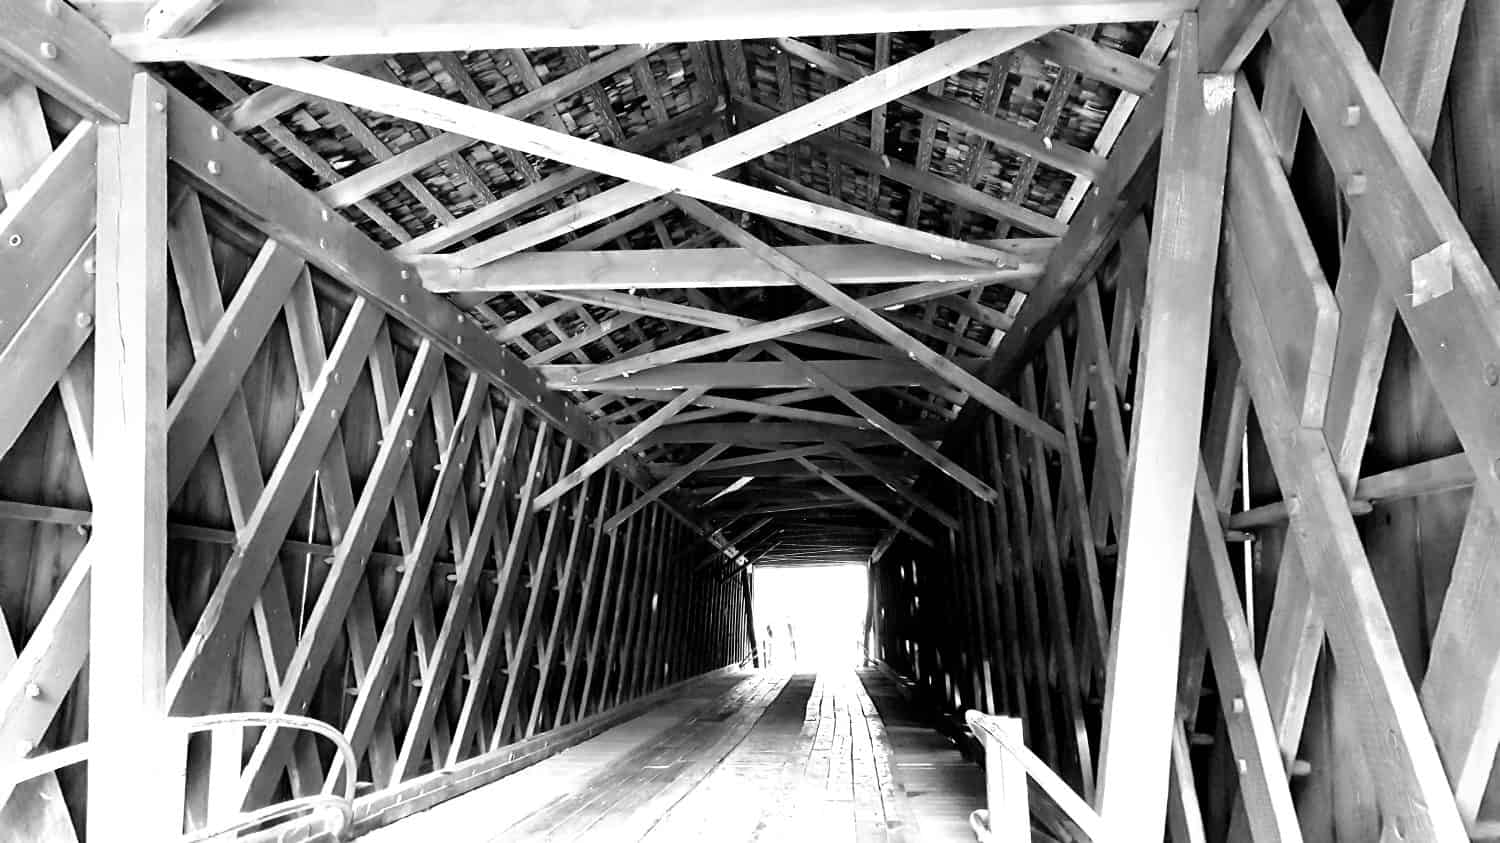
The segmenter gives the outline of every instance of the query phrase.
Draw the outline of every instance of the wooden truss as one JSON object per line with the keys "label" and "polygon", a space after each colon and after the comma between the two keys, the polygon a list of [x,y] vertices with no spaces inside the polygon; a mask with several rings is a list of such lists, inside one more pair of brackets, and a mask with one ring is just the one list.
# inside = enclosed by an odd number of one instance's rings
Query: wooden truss
{"label": "wooden truss", "polygon": [[[1218,85],[1231,131],[1175,149],[1187,129],[1201,132],[1168,87],[1151,239],[1116,200],[1084,241],[1064,237],[990,369],[1070,440],[1058,465],[1014,426],[975,416],[980,447],[969,464],[999,474],[1008,495],[990,507],[958,497],[960,529],[948,534],[949,568],[898,536],[876,567],[875,637],[884,660],[918,677],[942,705],[1018,714],[1027,726],[1027,740],[1092,806],[1099,834],[1143,839],[1167,828],[1172,839],[1301,840],[1330,809],[1326,790],[1353,778],[1378,810],[1329,818],[1343,833],[1382,839],[1463,840],[1490,833],[1481,809],[1497,742],[1481,709],[1493,700],[1496,639],[1475,600],[1490,589],[1494,534],[1493,390],[1483,386],[1499,325],[1495,284],[1426,162],[1459,26],[1461,3],[1397,3],[1378,77],[1335,3],[1289,0],[1251,22],[1252,41],[1269,34],[1260,95],[1238,74],[1231,97],[1226,76],[1184,76],[1185,42],[1170,70],[1199,97]],[[1432,643],[1419,654],[1407,648],[1369,536],[1354,520],[1421,496],[1473,487]],[[1463,451],[1364,477],[1360,474],[1397,314]],[[1335,173],[1350,219],[1334,285],[1325,276],[1286,176],[1303,113]],[[1236,22],[1205,3],[1198,39],[1200,66],[1221,53],[1212,38]],[[1304,732],[1312,721],[1326,731],[1329,700],[1366,724],[1331,739]],[[1177,338],[1185,313],[1206,321],[1214,308],[1214,340]],[[1142,623],[1152,644],[1131,641],[1132,612],[1156,613]],[[1058,835],[1079,835],[1079,827],[1059,812],[1047,819]],[[1188,586],[1180,630],[1175,609],[1183,572]],[[1214,177],[1223,185],[1222,237],[1213,228],[1220,215]],[[1110,266],[1097,259],[1118,239],[1119,258]],[[1148,754],[1162,775],[1141,778]],[[1183,424],[1177,433],[1152,432],[1152,424]],[[1201,442],[1195,398],[1205,396]],[[1172,361],[1155,363],[1164,340]],[[1457,646],[1477,660],[1461,666]],[[1168,270],[1175,284],[1152,282]]]}
{"label": "wooden truss", "polygon": [[[913,679],[959,725],[964,708],[1019,717],[1031,773],[1054,798],[1032,815],[1054,839],[1301,840],[1320,822],[1343,839],[1451,841],[1488,834],[1500,716],[1494,552],[1500,532],[1500,292],[1429,163],[1465,4],[1396,0],[1378,73],[1334,0],[985,0],[798,2],[513,3],[502,26],[478,3],[162,0],[153,4],[0,0],[0,393],[0,541],[17,559],[0,606],[0,826],[48,842],[126,824],[153,838],[228,824],[252,808],[355,790],[355,823],[368,829],[474,787],[628,718],[680,680],[752,658],[751,566],[863,562],[871,571],[870,654]],[[1460,495],[1465,512],[1429,629],[1404,616],[1374,518],[1436,495]],[[1427,389],[1455,447],[1428,460],[1363,469],[1381,409],[1413,383]],[[1326,167],[1338,189],[1335,261],[1292,176],[1299,154]],[[183,719],[229,711],[282,719],[185,741]],[[299,715],[329,726],[351,757],[299,730]],[[1383,382],[1405,336],[1415,353]]]}

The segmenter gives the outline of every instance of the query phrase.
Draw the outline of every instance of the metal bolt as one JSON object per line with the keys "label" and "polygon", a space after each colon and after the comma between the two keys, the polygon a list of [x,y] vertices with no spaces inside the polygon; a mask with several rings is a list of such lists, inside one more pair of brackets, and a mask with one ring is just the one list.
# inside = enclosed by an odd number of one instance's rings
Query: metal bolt
{"label": "metal bolt", "polygon": [[94,275],[97,270],[95,259],[91,256],[86,258],[83,265],[84,272],[89,275]]}
{"label": "metal bolt", "polygon": [[[400,272],[400,277],[403,279],[408,279],[410,275],[409,270],[403,268]],[[404,295],[403,300],[404,302]]]}
{"label": "metal bolt", "polygon": [[55,17],[59,14],[60,8],[59,9],[60,4],[59,0],[46,0],[43,5],[44,12],[47,16]]}
{"label": "metal bolt", "polygon": [[1345,191],[1348,196],[1359,196],[1364,194],[1368,187],[1368,179],[1362,171],[1356,171],[1351,173],[1345,185]]}
{"label": "metal bolt", "polygon": [[58,58],[59,52],[57,46],[51,42],[44,41],[40,43],[38,50],[41,56],[48,60],[54,60]]}
{"label": "metal bolt", "polygon": [[1352,128],[1358,125],[1362,117],[1362,110],[1360,106],[1356,105],[1349,105],[1345,109],[1342,119],[1342,125],[1347,128]]}
{"label": "metal bolt", "polygon": [[1238,771],[1242,774],[1248,772],[1248,762],[1244,759],[1237,759],[1236,763]]}
{"label": "metal bolt", "polygon": [[212,175],[219,175],[222,171],[221,165],[215,160],[209,160],[206,165],[207,171]]}
{"label": "metal bolt", "polygon": [[326,239],[319,237],[319,248],[322,249],[327,248]]}
{"label": "metal bolt", "polygon": [[26,696],[31,699],[39,699],[42,695],[43,691],[40,685],[34,682],[26,683],[25,690]]}
{"label": "metal bolt", "polygon": [[1290,768],[1290,774],[1294,777],[1301,777],[1310,775],[1312,768],[1311,763],[1303,759],[1294,759]]}
{"label": "metal bolt", "polygon": [[1484,376],[1485,382],[1490,386],[1500,385],[1500,366],[1494,363],[1486,364]]}
{"label": "metal bolt", "polygon": [[406,294],[403,293],[398,295],[398,301],[403,304],[407,304],[408,298]]}
{"label": "metal bolt", "polygon": [[326,222],[330,220],[330,213],[328,209],[325,208],[321,210],[321,216],[322,220]]}
{"label": "metal bolt", "polygon": [[22,246],[24,239],[20,233],[13,233],[8,239],[8,243],[12,248]]}
{"label": "metal bolt", "polygon": [[93,318],[91,314],[84,312],[79,312],[75,318],[75,322],[80,329],[87,329],[91,327],[93,323]]}
{"label": "metal bolt", "polygon": [[153,101],[152,106],[153,110],[160,114],[166,111],[166,103],[162,101]]}
{"label": "metal bolt", "polygon": [[1244,712],[1245,708],[1245,702],[1243,697],[1237,696],[1231,700],[1231,709],[1234,714],[1240,714]]}
{"label": "metal bolt", "polygon": [[222,139],[223,135],[223,131],[221,127],[216,125],[210,127],[209,133],[211,140],[218,141]]}

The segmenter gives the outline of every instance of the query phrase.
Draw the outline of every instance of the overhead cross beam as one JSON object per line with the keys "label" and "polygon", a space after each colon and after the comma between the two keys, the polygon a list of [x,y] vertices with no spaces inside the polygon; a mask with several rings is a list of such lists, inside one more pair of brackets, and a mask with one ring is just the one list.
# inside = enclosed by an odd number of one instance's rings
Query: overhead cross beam
{"label": "overhead cross beam", "polygon": [[[614,147],[598,144],[530,123],[320,63],[293,59],[246,61],[215,59],[204,63],[229,72],[417,122],[622,178],[652,191],[640,201],[677,191],[800,225],[917,252],[975,264],[993,266],[1018,262],[1015,256],[846,211],[834,209],[711,175],[724,167],[705,167],[708,149],[676,163],[666,163]],[[872,96],[881,102],[982,60],[1042,33],[1040,28],[973,32],[935,47],[915,59],[843,89],[866,95],[835,98],[834,104],[849,103],[867,108],[876,103],[864,101]],[[588,221],[580,213],[587,200],[563,214],[573,228]],[[832,124],[791,113],[782,118],[803,117],[808,134]],[[786,118],[766,125],[776,125],[778,146],[789,141]],[[491,244],[511,238],[528,227],[524,226],[493,239]],[[860,87],[863,82],[878,80],[895,88]],[[488,254],[490,260],[519,250],[510,246],[506,252]]]}
{"label": "overhead cross beam", "polygon": [[[678,160],[673,166],[703,174],[718,173],[744,164],[835,125],[1026,42],[1046,31],[1043,27],[972,32],[943,43],[898,64],[832,92],[812,102]],[[465,268],[479,266],[522,251],[589,224],[628,211],[670,192],[643,184],[623,184],[571,206],[566,213],[541,218],[459,252],[441,264]],[[846,210],[830,210],[834,214],[854,213]],[[856,213],[860,220],[870,217]]]}
{"label": "overhead cross beam", "polygon": [[948,359],[928,347],[822,278],[700,203],[685,197],[674,197],[673,201],[694,218],[787,275],[812,294],[845,313],[854,322],[905,353],[914,361],[957,388],[972,395],[978,402],[1039,437],[1051,448],[1060,449],[1064,443],[1060,432]]}
{"label": "overhead cross beam", "polygon": [[[483,268],[434,274],[424,282],[434,292],[470,294],[528,291],[544,292],[561,291],[759,288],[777,286],[794,286],[794,282],[739,248],[707,248],[699,249],[667,249],[525,252]],[[787,253],[836,285],[887,285],[960,280],[991,280],[1024,290],[1030,287],[1029,280],[1010,270],[969,266],[887,247],[862,245],[787,246]],[[1045,262],[1054,238],[1016,238],[982,244],[1017,256],[1023,268]]]}
{"label": "overhead cross beam", "polygon": [[160,39],[126,26],[114,40],[115,47],[136,61],[204,61],[220,58],[256,58],[325,55],[468,51],[482,49],[585,46],[655,41],[686,42],[799,35],[820,35],[1031,26],[1057,27],[1090,22],[1156,20],[1174,16],[1192,5],[1184,0],[1072,0],[1064,5],[1046,0],[939,0],[916,7],[900,0],[872,0],[853,10],[837,0],[757,0],[725,5],[705,5],[692,0],[655,0],[648,6],[623,7],[608,0],[581,0],[564,4],[533,0],[511,5],[501,20],[483,0],[474,0],[431,6],[386,0],[363,4],[347,0],[259,0],[231,4],[184,38]]}

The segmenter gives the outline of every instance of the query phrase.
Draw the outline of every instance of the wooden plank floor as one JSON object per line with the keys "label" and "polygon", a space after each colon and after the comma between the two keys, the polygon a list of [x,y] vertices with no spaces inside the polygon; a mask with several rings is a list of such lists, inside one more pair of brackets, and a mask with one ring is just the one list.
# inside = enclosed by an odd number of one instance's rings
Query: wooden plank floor
{"label": "wooden plank floor", "polygon": [[659,841],[972,841],[966,814],[983,803],[983,775],[935,732],[917,722],[886,677],[876,671],[844,669],[818,675],[746,671],[693,684],[664,705],[518,773],[366,836],[371,841],[504,841],[527,840]]}

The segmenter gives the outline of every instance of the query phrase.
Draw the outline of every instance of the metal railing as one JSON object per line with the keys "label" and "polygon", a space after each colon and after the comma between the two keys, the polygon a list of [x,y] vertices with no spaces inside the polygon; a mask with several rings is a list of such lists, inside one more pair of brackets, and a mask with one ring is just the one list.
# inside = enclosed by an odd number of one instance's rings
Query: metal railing
{"label": "metal railing", "polygon": [[[212,766],[211,780],[222,772],[227,776],[232,765],[234,783],[211,781],[210,792],[217,790],[233,801],[220,800],[217,809],[222,815],[217,824],[188,833],[180,838],[181,843],[194,843],[236,836],[241,832],[281,818],[332,810],[336,820],[327,833],[341,840],[353,827],[354,776],[346,776],[343,796],[318,794],[292,799],[249,812],[240,812],[237,807],[241,792],[237,786],[242,742],[238,733],[245,728],[289,728],[316,733],[330,740],[342,758],[346,770],[357,770],[358,762],[352,746],[339,730],[319,720],[295,715],[260,712],[243,712],[190,717],[172,717],[165,719],[168,726],[183,737],[200,732],[212,732],[211,761]],[[91,748],[87,741],[44,754],[20,760],[0,768],[0,785],[10,789],[16,784],[88,760]],[[214,820],[216,805],[210,804],[210,823]]]}
{"label": "metal railing", "polygon": [[1106,843],[1110,839],[1097,812],[1081,797],[1045,762],[1025,747],[1022,722],[1019,718],[987,714],[971,709],[965,716],[968,726],[983,743],[985,750],[987,808],[976,810],[970,815],[970,823],[981,843],[1020,843],[1033,840],[1027,778],[1032,779],[1091,843]]}

